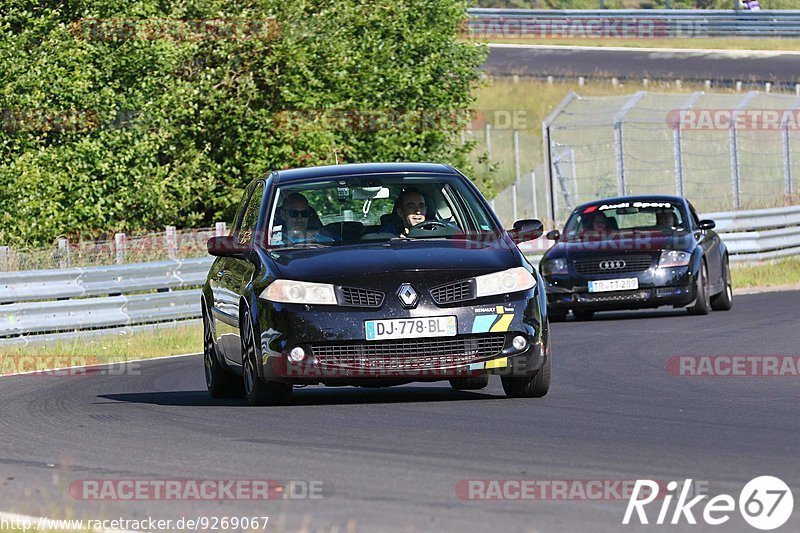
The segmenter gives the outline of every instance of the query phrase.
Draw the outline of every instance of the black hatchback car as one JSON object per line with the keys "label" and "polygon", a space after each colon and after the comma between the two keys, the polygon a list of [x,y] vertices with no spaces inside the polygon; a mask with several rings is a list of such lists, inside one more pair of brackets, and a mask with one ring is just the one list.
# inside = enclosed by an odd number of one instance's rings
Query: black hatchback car
{"label": "black hatchback car", "polygon": [[673,196],[632,196],[600,200],[578,206],[569,217],[562,233],[557,230],[550,231],[546,237],[559,242],[546,252],[540,263],[540,269],[546,282],[550,321],[564,320],[569,310],[577,320],[591,319],[595,311],[624,309],[655,308],[660,306],[687,307],[692,314],[706,314],[711,310],[729,310],[732,306],[732,288],[727,247],[714,230],[715,224],[712,220],[700,220],[694,208],[685,198]]}
{"label": "black hatchback car", "polygon": [[489,374],[500,374],[504,391],[511,397],[540,397],[547,393],[550,381],[551,360],[546,301],[542,279],[514,244],[541,236],[542,223],[534,220],[517,221],[513,229],[505,231],[483,197],[467,177],[448,165],[417,163],[378,163],[317,167],[279,171],[253,181],[246,189],[229,236],[211,238],[208,251],[216,257],[202,291],[205,372],[208,389],[213,397],[244,393],[251,404],[287,402],[295,386],[314,384],[376,387],[419,381],[449,380],[454,389],[479,389],[487,386]]}

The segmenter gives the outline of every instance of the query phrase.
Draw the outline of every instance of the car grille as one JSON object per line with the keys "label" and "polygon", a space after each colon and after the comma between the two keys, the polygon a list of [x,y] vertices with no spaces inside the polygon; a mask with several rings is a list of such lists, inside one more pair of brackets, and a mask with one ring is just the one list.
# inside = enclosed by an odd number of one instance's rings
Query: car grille
{"label": "car grille", "polygon": [[464,365],[497,355],[504,348],[505,335],[483,335],[481,336],[464,336],[394,341],[381,341],[365,343],[329,343],[312,345],[311,350],[320,366],[373,370],[416,370],[451,367]]}
{"label": "car grille", "polygon": [[643,289],[645,290],[622,291],[617,291],[598,293],[585,293],[579,295],[579,302],[606,302],[629,301],[646,299],[650,297],[653,292],[649,289]]}
{"label": "car grille", "polygon": [[[575,269],[578,274],[585,275],[612,274],[644,271],[651,267],[654,258],[650,255],[642,254],[636,255],[609,257],[604,257],[594,258],[590,260],[578,260],[574,262]],[[624,267],[618,268],[601,268],[600,264],[607,262],[611,263],[621,261],[625,263]]]}
{"label": "car grille", "polygon": [[471,281],[460,281],[458,282],[450,283],[432,288],[430,291],[431,296],[436,304],[440,305],[445,304],[460,302],[473,299],[474,295]]}
{"label": "car grille", "polygon": [[384,298],[384,293],[380,291],[367,289],[341,287],[342,303],[344,305],[350,306],[369,307],[377,308],[382,305]]}

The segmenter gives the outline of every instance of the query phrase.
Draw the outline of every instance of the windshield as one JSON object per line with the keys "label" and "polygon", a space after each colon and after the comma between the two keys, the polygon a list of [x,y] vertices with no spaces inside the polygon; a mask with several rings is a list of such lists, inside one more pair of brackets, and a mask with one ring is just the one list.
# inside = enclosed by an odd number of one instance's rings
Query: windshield
{"label": "windshield", "polygon": [[656,201],[633,201],[613,204],[605,204],[586,206],[576,209],[567,222],[564,232],[566,240],[577,240],[587,238],[608,238],[620,233],[635,231],[650,232],[658,232],[669,234],[686,230],[688,226],[681,206],[672,202]]}
{"label": "windshield", "polygon": [[459,177],[377,175],[308,181],[279,187],[270,211],[268,229],[270,247],[317,247],[388,241],[395,239],[437,239],[497,236],[499,231],[480,199]]}

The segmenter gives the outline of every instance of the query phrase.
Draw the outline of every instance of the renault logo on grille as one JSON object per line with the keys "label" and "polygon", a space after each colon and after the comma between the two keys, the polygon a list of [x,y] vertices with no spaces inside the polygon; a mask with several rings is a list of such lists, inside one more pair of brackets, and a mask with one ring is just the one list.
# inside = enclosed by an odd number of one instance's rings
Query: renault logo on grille
{"label": "renault logo on grille", "polygon": [[599,263],[599,268],[603,270],[607,270],[620,269],[624,268],[626,266],[626,262],[623,260],[606,260],[608,261],[603,261]]}
{"label": "renault logo on grille", "polygon": [[408,283],[404,283],[399,287],[397,294],[398,297],[401,301],[404,307],[410,308],[415,306],[418,300],[418,296],[416,292],[412,286]]}

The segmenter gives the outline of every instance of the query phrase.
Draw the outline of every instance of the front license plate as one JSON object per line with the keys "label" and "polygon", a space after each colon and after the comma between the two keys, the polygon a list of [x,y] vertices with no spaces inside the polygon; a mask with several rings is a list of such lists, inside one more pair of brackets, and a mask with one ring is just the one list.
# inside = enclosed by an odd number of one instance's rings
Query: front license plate
{"label": "front license plate", "polygon": [[366,340],[375,340],[408,338],[453,336],[457,335],[457,325],[456,316],[442,316],[436,317],[378,320],[365,321]]}
{"label": "front license plate", "polygon": [[617,279],[590,281],[588,284],[588,289],[590,293],[599,292],[603,292],[623,290],[638,289],[638,278],[624,278],[622,279]]}

